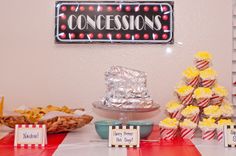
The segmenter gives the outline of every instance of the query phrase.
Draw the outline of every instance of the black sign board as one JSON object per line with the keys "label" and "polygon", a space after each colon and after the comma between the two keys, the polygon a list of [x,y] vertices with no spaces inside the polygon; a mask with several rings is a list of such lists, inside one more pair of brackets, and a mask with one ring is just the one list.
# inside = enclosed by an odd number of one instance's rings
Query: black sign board
{"label": "black sign board", "polygon": [[103,2],[99,1],[95,2],[73,1],[58,1],[56,4],[56,20],[55,39],[57,43],[80,43],[103,42],[111,42],[134,43],[173,43],[173,2],[156,1],[150,2],[143,1],[133,2]]}

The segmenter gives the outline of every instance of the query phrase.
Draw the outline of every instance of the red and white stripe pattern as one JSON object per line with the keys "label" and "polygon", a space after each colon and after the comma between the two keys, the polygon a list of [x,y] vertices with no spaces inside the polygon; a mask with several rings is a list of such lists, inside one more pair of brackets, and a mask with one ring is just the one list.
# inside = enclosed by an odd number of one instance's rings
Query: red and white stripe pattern
{"label": "red and white stripe pattern", "polygon": [[209,66],[209,61],[205,60],[197,60],[196,62],[196,66],[199,70],[203,70],[208,68]]}
{"label": "red and white stripe pattern", "polygon": [[217,138],[218,142],[222,142],[223,138],[223,130],[219,130],[219,132],[217,129]]}
{"label": "red and white stripe pattern", "polygon": [[198,123],[199,119],[199,114],[197,114],[193,116],[189,119],[193,122],[196,123]]}
{"label": "red and white stripe pattern", "polygon": [[210,98],[204,98],[206,99],[201,99],[197,100],[197,104],[198,106],[203,108],[207,106],[209,104],[210,100]]}
{"label": "red and white stripe pattern", "polygon": [[211,100],[210,98],[211,102],[212,105],[217,105],[222,103],[224,98],[224,97],[216,95],[217,94],[213,94]]}
{"label": "red and white stripe pattern", "polygon": [[192,79],[187,82],[187,85],[194,87],[194,88],[198,86],[199,82],[199,76],[196,77]]}
{"label": "red and white stripe pattern", "polygon": [[201,83],[202,86],[207,88],[211,88],[215,83],[215,80],[202,80]]}
{"label": "red and white stripe pattern", "polygon": [[[16,139],[17,139],[15,136],[14,145],[14,146],[20,148],[18,147],[29,148],[27,147],[32,148],[38,147],[36,148],[41,148],[45,147],[45,145],[47,141],[42,143],[43,144],[20,144],[16,143]],[[41,128],[45,130],[45,134],[46,132],[46,125],[36,124],[37,125],[29,124],[17,124],[15,127],[15,131],[19,128]]]}
{"label": "red and white stripe pattern", "polygon": [[174,138],[175,138],[175,137],[177,133],[177,129],[171,129],[161,128],[160,134],[161,138],[166,140],[170,140]]}
{"label": "red and white stripe pattern", "polygon": [[188,105],[193,103],[193,96],[192,98],[193,93],[191,93],[185,96],[179,96],[179,98],[183,105]]}
{"label": "red and white stripe pattern", "polygon": [[41,145],[43,144],[17,144],[16,147],[19,148],[41,148],[46,147]]}
{"label": "red and white stripe pattern", "polygon": [[213,140],[215,136],[215,130],[210,130],[208,131],[202,131],[202,139],[205,140]]}
{"label": "red and white stripe pattern", "polygon": [[193,138],[195,133],[195,129],[183,128],[181,128],[180,132],[180,136],[184,139],[192,139]]}
{"label": "red and white stripe pattern", "polygon": [[177,118],[175,119],[180,120],[182,117],[181,111],[179,110],[180,111],[176,111],[172,113],[169,113],[169,116],[172,118]]}

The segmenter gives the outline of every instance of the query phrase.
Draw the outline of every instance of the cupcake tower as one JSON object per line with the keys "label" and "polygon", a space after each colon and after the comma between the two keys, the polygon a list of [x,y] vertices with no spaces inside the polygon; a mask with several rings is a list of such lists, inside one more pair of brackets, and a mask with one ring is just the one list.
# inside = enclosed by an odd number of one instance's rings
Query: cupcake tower
{"label": "cupcake tower", "polygon": [[[227,91],[224,87],[219,85],[216,80],[217,72],[210,66],[212,58],[211,54],[203,51],[195,54],[194,62],[195,66],[187,68],[183,73],[183,82],[176,87],[175,92],[178,98],[167,103],[166,107],[169,117],[160,122],[161,133],[161,137],[165,139],[170,139],[175,138],[176,134],[166,137],[164,132],[168,130],[177,133],[177,129],[181,130],[180,131],[180,136],[184,138],[192,139],[197,128],[197,127],[201,129],[202,133],[202,139],[207,140],[212,140],[217,136],[218,141],[222,141],[223,133],[223,125],[229,124],[233,124],[231,117],[233,113],[233,108],[231,104],[226,100]],[[179,126],[170,126],[169,122],[173,122]]]}

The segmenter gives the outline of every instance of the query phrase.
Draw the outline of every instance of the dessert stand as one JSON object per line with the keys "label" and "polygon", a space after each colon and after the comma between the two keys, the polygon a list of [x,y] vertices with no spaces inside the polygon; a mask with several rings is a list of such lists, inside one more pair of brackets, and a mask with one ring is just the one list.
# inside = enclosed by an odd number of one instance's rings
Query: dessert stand
{"label": "dessert stand", "polygon": [[131,113],[143,113],[152,112],[157,110],[161,107],[156,103],[152,103],[154,104],[150,107],[146,108],[123,108],[113,107],[109,107],[105,105],[104,105],[102,101],[96,101],[92,103],[93,107],[100,110],[106,111],[119,113],[119,120],[124,124],[126,124],[128,122],[129,118],[128,114]]}
{"label": "dessert stand", "polygon": [[112,66],[105,73],[106,93],[102,100],[96,101],[92,104],[94,108],[119,114],[119,120],[124,124],[126,124],[128,120],[128,114],[136,113],[140,113],[151,112],[159,109],[159,105],[152,100],[148,92],[147,85],[147,74],[144,72],[124,67],[120,66]]}

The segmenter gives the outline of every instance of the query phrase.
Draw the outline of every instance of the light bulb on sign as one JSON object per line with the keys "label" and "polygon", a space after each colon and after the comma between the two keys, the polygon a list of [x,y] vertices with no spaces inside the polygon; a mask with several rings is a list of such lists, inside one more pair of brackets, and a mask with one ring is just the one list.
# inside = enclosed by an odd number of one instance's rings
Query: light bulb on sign
{"label": "light bulb on sign", "polygon": [[173,51],[174,50],[170,47],[167,47],[165,50],[166,54],[171,54]]}
{"label": "light bulb on sign", "polygon": [[183,45],[183,42],[175,42],[179,45]]}
{"label": "light bulb on sign", "polygon": [[75,10],[75,12],[77,12],[79,8],[79,4],[78,4]]}

